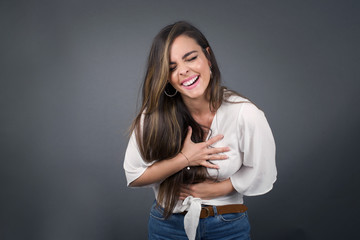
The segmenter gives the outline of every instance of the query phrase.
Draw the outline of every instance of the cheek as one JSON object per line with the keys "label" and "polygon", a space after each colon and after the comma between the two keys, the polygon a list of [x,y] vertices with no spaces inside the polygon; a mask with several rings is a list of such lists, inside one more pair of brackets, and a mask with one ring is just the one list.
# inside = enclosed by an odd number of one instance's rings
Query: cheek
{"label": "cheek", "polygon": [[203,60],[199,62],[198,63],[196,66],[197,69],[204,74],[209,74],[209,70],[210,68],[207,61]]}
{"label": "cheek", "polygon": [[173,72],[170,76],[169,82],[176,88],[177,86],[176,87],[177,83],[176,74],[174,73]]}
{"label": "cheek", "polygon": [[200,72],[201,73],[203,77],[208,78],[206,77],[210,77],[210,68],[205,64],[201,64],[200,66],[199,64],[198,72]]}
{"label": "cheek", "polygon": [[202,71],[204,69],[204,65],[202,61],[197,61],[199,62],[194,63],[192,67],[194,70],[198,71]]}

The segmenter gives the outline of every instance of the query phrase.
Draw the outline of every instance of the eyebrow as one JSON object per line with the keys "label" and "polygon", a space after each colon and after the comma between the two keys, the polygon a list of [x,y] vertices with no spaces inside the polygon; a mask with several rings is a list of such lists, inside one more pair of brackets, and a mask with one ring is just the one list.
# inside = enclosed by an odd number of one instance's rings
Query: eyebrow
{"label": "eyebrow", "polygon": [[[193,53],[198,52],[197,50],[192,50],[194,51],[191,51],[183,55],[182,59],[184,59]],[[177,63],[174,62],[170,62],[170,65],[175,64]]]}

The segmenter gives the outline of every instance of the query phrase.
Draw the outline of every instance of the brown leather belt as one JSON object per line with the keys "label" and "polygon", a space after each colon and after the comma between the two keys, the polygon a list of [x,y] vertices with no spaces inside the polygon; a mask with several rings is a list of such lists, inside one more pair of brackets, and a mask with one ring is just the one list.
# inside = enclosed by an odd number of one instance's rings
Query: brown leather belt
{"label": "brown leather belt", "polygon": [[[216,206],[217,214],[222,215],[222,214],[237,213],[242,213],[246,211],[247,211],[247,207],[243,204],[234,204],[230,205]],[[200,217],[201,219],[206,218],[212,216],[214,216],[214,211],[213,206],[203,206],[201,210]],[[180,213],[184,215],[188,212],[184,211],[186,212],[184,212]]]}

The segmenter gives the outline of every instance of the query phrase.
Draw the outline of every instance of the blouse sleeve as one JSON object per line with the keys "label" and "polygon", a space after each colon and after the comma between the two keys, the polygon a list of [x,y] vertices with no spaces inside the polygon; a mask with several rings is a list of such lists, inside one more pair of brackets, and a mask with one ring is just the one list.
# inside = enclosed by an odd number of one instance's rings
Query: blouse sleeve
{"label": "blouse sleeve", "polygon": [[[142,159],[136,139],[134,131],[131,136],[126,150],[124,162],[123,166],[124,168],[127,181],[127,187],[132,182],[141,176],[149,166],[150,166],[154,163],[147,163]],[[142,186],[145,187],[151,187],[155,184],[149,184],[151,185]]]}
{"label": "blouse sleeve", "polygon": [[276,179],[277,173],[275,162],[275,142],[269,125],[263,112],[254,105],[250,103],[244,103],[238,117],[237,131],[239,142],[239,146],[243,160],[242,165],[238,171],[230,177],[232,184],[236,191],[244,195],[250,196],[263,194],[271,190]]}

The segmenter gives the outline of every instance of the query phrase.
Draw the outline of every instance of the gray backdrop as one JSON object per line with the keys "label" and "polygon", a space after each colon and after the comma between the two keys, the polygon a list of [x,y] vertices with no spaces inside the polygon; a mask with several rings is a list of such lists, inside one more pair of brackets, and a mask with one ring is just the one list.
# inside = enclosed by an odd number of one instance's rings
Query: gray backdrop
{"label": "gray backdrop", "polygon": [[29,1],[1,0],[0,5],[0,52],[1,60],[0,81],[0,102],[1,106],[0,141],[0,240],[61,240],[146,239],[148,211],[154,197],[151,189],[127,189],[122,164],[127,142],[127,130],[136,113],[139,88],[145,69],[145,63],[152,39],[162,27],[177,20],[188,20],[200,28],[210,41],[222,71],[224,84],[250,98],[265,111],[277,143],[278,180],[271,192],[263,196],[245,198],[252,226],[253,240],[308,239],[356,239],[359,235],[358,177],[359,163],[359,77],[360,7],[359,1],[189,1],[154,1],[76,0]]}

